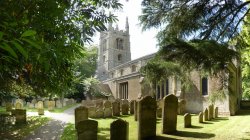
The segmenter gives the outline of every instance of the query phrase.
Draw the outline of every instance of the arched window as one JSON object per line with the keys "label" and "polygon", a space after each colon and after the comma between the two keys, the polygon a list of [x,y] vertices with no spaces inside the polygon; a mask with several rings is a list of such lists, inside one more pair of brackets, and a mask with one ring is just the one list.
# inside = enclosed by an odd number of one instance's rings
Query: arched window
{"label": "arched window", "polygon": [[208,95],[208,81],[207,77],[203,77],[202,80],[202,84],[201,82],[202,86],[202,95]]}
{"label": "arched window", "polygon": [[118,54],[118,61],[121,61],[122,59],[122,55],[120,54]]}
{"label": "arched window", "polygon": [[123,50],[123,40],[121,38],[117,38],[116,41],[116,48],[120,50]]}

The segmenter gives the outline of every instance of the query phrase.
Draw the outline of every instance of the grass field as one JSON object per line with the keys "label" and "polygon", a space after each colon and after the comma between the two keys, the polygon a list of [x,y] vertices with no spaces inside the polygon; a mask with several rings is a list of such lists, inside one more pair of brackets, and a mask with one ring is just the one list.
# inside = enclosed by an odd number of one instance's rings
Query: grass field
{"label": "grass field", "polygon": [[[184,128],[184,121],[183,116],[179,115],[177,123],[177,131],[174,135],[169,135],[161,134],[161,128],[162,126],[161,119],[157,119],[157,135],[156,140],[181,139],[187,140],[200,139],[204,139],[227,140],[236,140],[234,139],[245,140],[250,139],[250,124],[249,126],[250,118],[250,110],[239,111],[239,115],[235,116],[227,117],[220,117],[213,120],[202,123],[202,124],[198,123],[198,116],[193,114],[192,119],[192,128]],[[113,118],[111,119],[96,119],[98,122],[98,140],[108,140],[110,135],[110,123],[118,118]],[[134,121],[134,116],[122,116],[120,118],[129,122],[129,140],[137,140],[137,122]],[[74,124],[68,124],[68,126],[66,127],[62,136],[62,140],[76,140],[76,134]]]}

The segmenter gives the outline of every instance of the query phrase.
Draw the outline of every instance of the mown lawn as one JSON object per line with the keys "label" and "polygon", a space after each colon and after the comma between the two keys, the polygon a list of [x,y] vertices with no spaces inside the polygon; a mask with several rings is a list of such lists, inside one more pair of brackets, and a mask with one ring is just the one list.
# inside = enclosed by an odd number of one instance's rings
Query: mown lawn
{"label": "mown lawn", "polygon": [[[250,118],[250,110],[241,110],[238,116],[224,117],[220,117],[213,120],[202,123],[202,124],[198,123],[198,116],[193,114],[192,119],[192,128],[184,128],[183,120],[184,122],[183,116],[179,115],[178,117],[177,126],[178,132],[172,135],[161,134],[161,128],[162,126],[161,119],[157,119],[157,140],[178,139],[192,140],[193,139],[205,139],[228,140],[233,140],[237,139],[244,140],[250,139],[250,124],[249,126]],[[98,140],[108,140],[110,136],[110,123],[118,118],[113,118],[111,119],[96,119],[98,122]],[[122,116],[120,118],[129,122],[129,140],[137,140],[137,122],[134,121],[134,116]],[[76,134],[74,124],[68,124],[68,126],[66,127],[62,136],[62,140],[76,140]]]}
{"label": "mown lawn", "polygon": [[23,124],[15,124],[17,125],[4,124],[6,125],[2,124],[0,126],[0,139],[5,140],[22,140],[26,136],[39,127],[47,123],[50,119],[45,117],[40,117],[36,116],[38,117],[27,117],[27,123]]}

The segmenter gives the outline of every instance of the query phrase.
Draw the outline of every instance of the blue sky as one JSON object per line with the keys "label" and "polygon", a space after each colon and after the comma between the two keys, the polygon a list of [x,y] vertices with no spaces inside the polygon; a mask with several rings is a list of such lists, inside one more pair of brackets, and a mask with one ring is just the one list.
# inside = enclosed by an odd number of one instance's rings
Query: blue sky
{"label": "blue sky", "polygon": [[[143,0],[129,0],[127,3],[126,0],[120,0],[120,2],[124,5],[123,10],[119,11],[116,11],[114,14],[118,16],[118,23],[119,29],[125,29],[125,25],[126,17],[128,17],[129,24],[130,30],[130,40],[131,54],[132,60],[155,52],[159,49],[156,45],[157,44],[155,36],[156,36],[156,30],[151,29],[153,30],[142,31],[141,26],[140,28],[138,17],[141,13],[141,1]],[[99,34],[98,34],[93,38],[94,44],[99,44]],[[113,25],[114,27],[117,25]]]}

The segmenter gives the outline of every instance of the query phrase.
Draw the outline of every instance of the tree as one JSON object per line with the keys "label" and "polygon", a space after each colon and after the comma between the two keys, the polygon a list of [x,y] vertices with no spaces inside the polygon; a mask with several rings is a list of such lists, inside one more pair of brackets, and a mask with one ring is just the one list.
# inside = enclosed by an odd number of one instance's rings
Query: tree
{"label": "tree", "polygon": [[33,1],[29,0],[9,1],[5,0],[1,1],[0,10],[0,56],[0,87],[1,91],[10,91],[12,82],[22,83],[24,82],[29,84],[37,94],[44,95],[51,93],[61,94],[66,88],[70,87],[73,75],[72,67],[75,59],[84,56],[85,53],[83,49],[85,42],[91,41],[90,39],[96,31],[102,31],[106,29],[105,24],[116,20],[115,16],[111,14],[109,16],[105,11],[108,9],[119,9],[122,5],[116,0],[76,0],[72,1],[58,0],[47,0]]}

